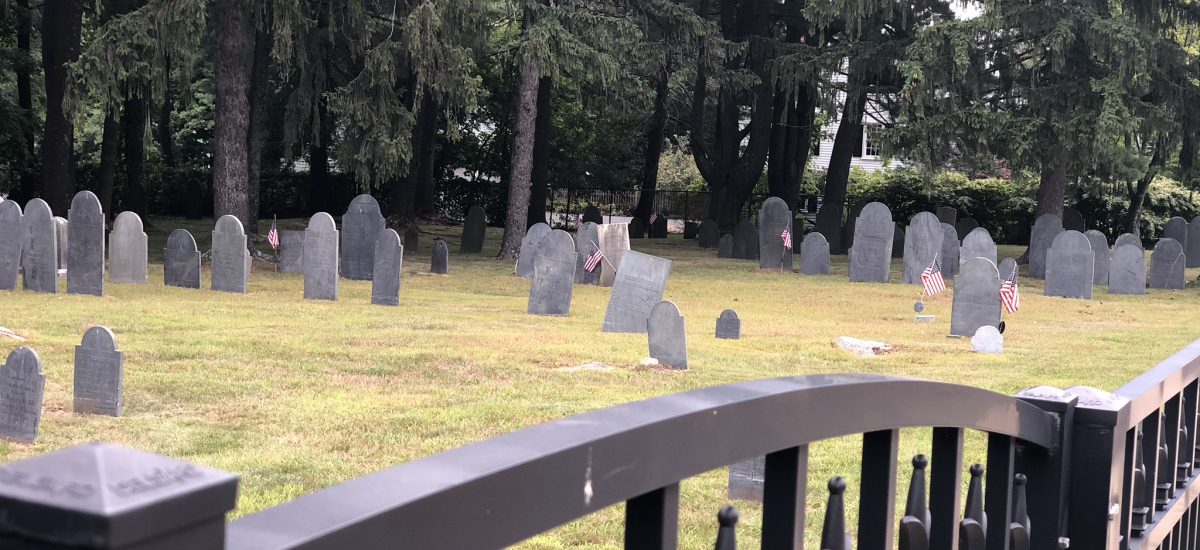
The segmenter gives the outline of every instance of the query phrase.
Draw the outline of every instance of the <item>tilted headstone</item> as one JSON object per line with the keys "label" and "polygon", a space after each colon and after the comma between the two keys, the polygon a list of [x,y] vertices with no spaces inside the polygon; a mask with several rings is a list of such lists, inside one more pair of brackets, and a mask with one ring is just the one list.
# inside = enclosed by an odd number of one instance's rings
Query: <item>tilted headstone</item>
{"label": "tilted headstone", "polygon": [[696,239],[699,232],[699,224],[695,222],[689,221],[684,221],[684,228],[683,237],[685,240]]}
{"label": "tilted headstone", "polygon": [[633,251],[626,251],[615,280],[602,327],[602,332],[639,333],[645,332],[652,308],[661,300],[670,271],[672,261]]}
{"label": "tilted headstone", "polygon": [[1186,260],[1181,243],[1173,239],[1163,238],[1156,243],[1150,257],[1149,288],[1158,289],[1183,289],[1185,285],[1185,274]]}
{"label": "tilted headstone", "polygon": [[628,234],[628,226],[624,224],[602,224],[597,226],[599,245],[605,258],[601,263],[601,276],[600,280],[602,286],[612,286],[614,282],[625,255],[630,249]]}
{"label": "tilted headstone", "polygon": [[987,325],[998,327],[1001,319],[1001,302],[999,294],[1001,279],[998,268],[987,258],[975,257],[962,263],[962,271],[955,280],[954,285],[950,334],[957,336],[973,336],[979,327]]}
{"label": "tilted headstone", "polygon": [[527,278],[532,277],[534,273],[534,263],[539,250],[540,244],[543,238],[550,233],[550,227],[544,223],[538,223],[528,228],[526,234],[522,240],[517,262],[515,272],[518,277]]}
{"label": "tilted headstone", "polygon": [[842,228],[842,210],[841,206],[834,203],[825,203],[821,205],[816,218],[816,231],[825,236],[830,248],[831,254],[838,254],[843,252],[841,236]]}
{"label": "tilted headstone", "polygon": [[45,293],[57,293],[57,234],[50,208],[43,200],[34,198],[27,203],[22,220],[22,256],[21,261],[23,281],[23,287],[27,290]]}
{"label": "tilted headstone", "polygon": [[403,238],[403,247],[405,251],[411,254],[415,254],[419,251],[420,235],[420,228],[415,225],[406,228]]}
{"label": "tilted headstone", "polygon": [[719,339],[740,339],[741,322],[736,312],[730,309],[726,309],[721,313],[716,322],[715,337]]}
{"label": "tilted headstone", "polygon": [[602,214],[596,206],[592,205],[588,205],[583,211],[582,222],[590,222],[599,225],[604,223]]}
{"label": "tilted headstone", "polygon": [[957,220],[957,212],[956,208],[943,206],[936,209],[936,216],[940,223],[947,224],[952,226],[956,224]]}
{"label": "tilted headstone", "polygon": [[[576,251],[576,267],[575,284],[599,285],[602,268],[598,265],[590,272],[585,269],[587,260],[599,249],[598,225],[592,222],[584,222],[577,231],[575,239]],[[599,262],[604,263],[603,258]]]}
{"label": "tilted headstone", "polygon": [[106,415],[120,417],[123,413],[123,388],[124,384],[123,371],[125,359],[124,353],[118,350],[115,336],[108,328],[101,326],[94,326],[85,332],[81,345],[76,346],[74,360],[74,389],[73,410],[77,413]]}
{"label": "tilted headstone", "polygon": [[245,293],[247,289],[249,253],[247,247],[247,238],[240,220],[233,215],[224,215],[216,222],[212,237],[212,272],[211,288],[215,291]]}
{"label": "tilted headstone", "polygon": [[57,237],[57,262],[59,270],[65,270],[69,268],[69,223],[67,219],[55,215],[54,220]]}
{"label": "tilted headstone", "polygon": [[169,286],[200,289],[201,256],[193,236],[186,229],[176,229],[169,235],[164,252],[164,284]]}
{"label": "tilted headstone", "polygon": [[660,301],[652,307],[647,324],[647,330],[650,356],[658,361],[660,365],[677,370],[686,370],[688,366],[686,339],[685,320],[676,305],[670,301]]}
{"label": "tilted headstone", "polygon": [[1109,294],[1142,295],[1146,293],[1147,283],[1146,263],[1144,251],[1140,246],[1126,243],[1114,246],[1110,264],[1108,290]]}
{"label": "tilted headstone", "polygon": [[[305,233],[303,266],[304,282],[304,298],[314,300],[338,300],[338,288],[339,232],[332,216],[324,212],[319,212],[311,217]],[[370,257],[374,258],[374,249]],[[378,235],[373,241],[378,240]]]}
{"label": "tilted headstone", "polygon": [[23,236],[22,223],[23,213],[19,205],[15,201],[5,200],[0,202],[0,290],[16,290],[20,269]]}
{"label": "tilted headstone", "polygon": [[148,241],[140,218],[135,212],[127,211],[119,214],[113,224],[113,229],[109,236],[109,266],[110,282],[117,283],[147,284],[148,276]]}
{"label": "tilted headstone", "polygon": [[280,237],[280,271],[284,273],[303,273],[304,236],[305,232],[300,230],[283,230],[279,231]]}
{"label": "tilted headstone", "polygon": [[69,235],[67,289],[68,294],[82,294],[104,296],[104,272],[106,219],[98,198],[91,191],[80,191],[72,200],[69,215]]}
{"label": "tilted headstone", "polygon": [[906,229],[904,257],[904,272],[903,283],[908,284],[920,284],[920,275],[941,253],[945,233],[941,223],[935,215],[928,212],[921,212],[912,217]]}
{"label": "tilted headstone", "polygon": [[1188,233],[1188,222],[1184,218],[1176,216],[1169,219],[1164,227],[1164,231],[1163,238],[1168,238],[1177,241],[1183,248],[1186,251],[1188,245],[1187,241]]}
{"label": "tilted headstone", "polygon": [[729,466],[728,486],[727,493],[729,499],[762,502],[765,482],[765,456],[761,455],[754,458],[735,463]]}
{"label": "tilted headstone", "polygon": [[1064,230],[1074,230],[1082,233],[1086,231],[1086,223],[1082,215],[1077,209],[1067,207],[1063,211],[1062,221]]}
{"label": "tilted headstone", "polygon": [[986,258],[994,264],[997,260],[997,248],[990,234],[986,229],[977,227],[969,232],[962,241],[959,254],[960,264],[963,264],[970,259],[978,257]]}
{"label": "tilted headstone", "polygon": [[1107,238],[1104,234],[1097,230],[1087,230],[1084,234],[1090,241],[1094,254],[1093,285],[1104,285],[1108,284],[1110,262],[1109,249]]}
{"label": "tilted headstone", "polygon": [[632,239],[640,239],[645,238],[646,235],[645,226],[640,218],[634,217],[629,221],[628,226],[629,237]]}
{"label": "tilted headstone", "polygon": [[394,229],[384,229],[376,241],[375,258],[375,264],[373,272],[371,303],[377,305],[398,306],[399,298],[404,251],[408,248],[401,245],[399,236]]}
{"label": "tilted headstone", "polygon": [[942,224],[943,232],[943,242],[940,262],[943,275],[946,279],[951,279],[957,275],[959,264],[959,259],[960,245],[955,228],[949,224]]}
{"label": "tilted headstone", "polygon": [[960,241],[964,240],[970,233],[979,227],[978,223],[974,218],[968,217],[958,220],[954,225],[957,237]]}
{"label": "tilted headstone", "polygon": [[1046,275],[1046,261],[1048,250],[1058,235],[1064,231],[1061,218],[1054,214],[1047,213],[1038,217],[1031,231],[1028,260],[1028,274],[1031,278],[1044,279]]}
{"label": "tilted headstone", "polygon": [[718,258],[725,259],[733,259],[734,257],[735,238],[733,234],[727,233],[722,235],[718,245]]}
{"label": "tilted headstone", "polygon": [[1187,247],[1184,251],[1187,258],[1187,267],[1190,268],[1200,267],[1200,216],[1196,216],[1188,225],[1188,236]]}
{"label": "tilted headstone", "polygon": [[483,249],[486,232],[486,219],[485,212],[480,206],[476,205],[471,207],[468,212],[463,229],[462,241],[460,251],[462,253],[481,253]]}
{"label": "tilted headstone", "polygon": [[448,275],[448,247],[444,240],[438,238],[434,244],[431,255],[431,273],[444,275]]}
{"label": "tilted headstone", "polygon": [[801,254],[801,273],[807,275],[830,275],[830,245],[822,234],[818,232],[813,232],[804,236],[800,246]]}
{"label": "tilted headstone", "polygon": [[366,193],[354,198],[342,218],[342,226],[340,231],[341,275],[345,278],[353,280],[371,280],[374,263],[373,255],[377,238],[385,227],[385,222],[376,199]]}
{"label": "tilted headstone", "polygon": [[649,238],[668,238],[668,218],[664,215],[658,215],[649,227]]}
{"label": "tilted headstone", "polygon": [[4,366],[0,370],[0,438],[21,443],[31,443],[37,438],[42,412],[45,381],[40,358],[32,348],[18,347],[10,353]]}
{"label": "tilted headstone", "polygon": [[539,248],[539,252],[534,261],[534,273],[526,312],[535,315],[562,316],[569,315],[573,292],[574,279],[577,261],[577,254],[574,239],[565,231],[555,229],[544,237]]}
{"label": "tilted headstone", "polygon": [[892,259],[902,259],[904,253],[905,231],[901,225],[897,223],[893,238],[892,249]]}
{"label": "tilted headstone", "polygon": [[795,234],[792,228],[792,214],[784,200],[778,197],[769,197],[763,204],[759,212],[758,220],[759,228],[759,253],[760,269],[777,269],[788,272],[793,271],[793,251],[784,247],[782,236],[785,229],[791,233],[792,242],[799,240],[800,236]]}
{"label": "tilted headstone", "polygon": [[1011,258],[1005,258],[999,263],[998,269],[1002,280],[1007,279],[1016,271],[1019,277],[1020,274],[1018,265],[1015,259]]}
{"label": "tilted headstone", "polygon": [[702,222],[699,227],[698,234],[698,245],[702,248],[717,248],[719,241],[721,235],[719,227],[715,221],[709,219]]}
{"label": "tilted headstone", "polygon": [[895,234],[895,224],[887,207],[880,202],[872,202],[863,207],[854,225],[853,247],[849,250],[849,281],[854,282],[889,282],[893,241]]}
{"label": "tilted headstone", "polygon": [[1045,295],[1072,298],[1092,299],[1094,259],[1090,241],[1081,232],[1065,230],[1056,236],[1047,252],[1045,280]]}
{"label": "tilted headstone", "polygon": [[758,259],[759,250],[758,231],[753,221],[745,219],[738,223],[734,230],[733,237],[732,258],[741,259],[751,260]]}
{"label": "tilted headstone", "polygon": [[1113,250],[1122,245],[1127,244],[1135,246],[1144,251],[1144,247],[1140,238],[1134,234],[1128,233],[1123,233],[1117,237],[1113,245]]}

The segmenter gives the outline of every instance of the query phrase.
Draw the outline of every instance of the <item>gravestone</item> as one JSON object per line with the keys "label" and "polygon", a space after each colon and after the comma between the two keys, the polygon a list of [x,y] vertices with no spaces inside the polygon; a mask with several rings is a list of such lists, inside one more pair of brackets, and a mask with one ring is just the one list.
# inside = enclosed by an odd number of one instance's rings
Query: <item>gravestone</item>
{"label": "gravestone", "polygon": [[842,232],[842,246],[849,254],[849,250],[853,248],[856,226],[859,217],[865,205],[860,203],[855,205],[851,210]]}
{"label": "gravestone", "polygon": [[1187,267],[1190,268],[1200,267],[1200,216],[1196,216],[1188,225],[1188,236],[1187,247],[1184,251],[1187,258]]}
{"label": "gravestone", "polygon": [[431,255],[431,273],[444,275],[448,275],[448,247],[444,240],[440,239],[436,239]]}
{"label": "gravestone", "polygon": [[822,234],[818,232],[806,234],[801,243],[801,273],[807,275],[830,275],[830,245]]}
{"label": "gravestone", "polygon": [[735,463],[729,466],[727,497],[732,500],[743,500],[757,502],[762,502],[765,482],[765,456],[761,455],[754,458]]}
{"label": "gravestone", "polygon": [[585,223],[590,222],[598,225],[603,224],[603,216],[597,207],[593,205],[589,205],[583,210],[582,221]]}
{"label": "gravestone", "polygon": [[628,234],[628,226],[624,224],[602,224],[597,226],[599,245],[605,258],[601,263],[601,272],[600,281],[602,286],[613,286],[624,257],[630,249]]}
{"label": "gravestone", "polygon": [[377,200],[366,193],[354,198],[342,218],[342,225],[340,233],[341,276],[353,280],[371,280],[374,263],[373,257],[376,241],[386,225]]}
{"label": "gravestone", "polygon": [[956,224],[957,220],[957,212],[956,208],[943,206],[936,209],[936,216],[940,223],[947,224],[952,226]]}
{"label": "gravestone", "polygon": [[893,242],[895,235],[895,224],[892,219],[890,210],[880,202],[872,202],[862,208],[854,225],[853,247],[849,251],[849,281],[854,282],[889,282]]}
{"label": "gravestone", "polygon": [[941,255],[941,267],[943,275],[946,279],[952,279],[957,275],[959,264],[959,259],[960,245],[955,228],[949,224],[942,224],[944,234]]}
{"label": "gravestone", "polygon": [[695,222],[689,221],[685,221],[684,225],[683,237],[685,240],[696,239],[699,232],[699,224]]}
{"label": "gravestone", "polygon": [[[977,227],[969,232],[962,241],[959,254],[960,264],[965,264],[965,262],[973,258],[980,257],[987,259],[995,264],[997,260],[997,248],[990,234],[986,229]],[[1006,272],[1003,276],[1007,276]]]}
{"label": "gravestone", "polygon": [[1125,243],[1114,246],[1110,264],[1108,290],[1108,294],[1144,295],[1147,287],[1147,280],[1145,255],[1143,249],[1137,245]]}
{"label": "gravestone", "polygon": [[647,324],[647,331],[650,356],[658,361],[659,365],[678,370],[684,370],[688,368],[686,339],[685,320],[675,304],[670,301],[661,301],[653,306]]}
{"label": "gravestone", "polygon": [[134,212],[127,211],[119,214],[113,224],[113,229],[109,236],[109,273],[111,283],[119,283],[146,284],[148,276],[148,242],[140,217]]}
{"label": "gravestone", "polygon": [[106,220],[98,198],[91,191],[81,191],[72,199],[69,215],[69,235],[67,289],[68,294],[82,294],[103,296],[104,285],[105,232]]}
{"label": "gravestone", "polygon": [[896,228],[894,233],[892,247],[892,259],[903,259],[905,236],[905,232],[900,224],[895,224]]}
{"label": "gravestone", "polygon": [[375,258],[375,265],[373,270],[372,291],[371,300],[374,305],[398,306],[399,301],[403,258],[406,247],[401,245],[399,236],[394,229],[384,229],[376,241]]}
{"label": "gravestone", "polygon": [[22,209],[15,201],[5,200],[0,202],[0,290],[16,290],[20,269],[22,240],[23,242],[22,220],[23,216]]}
{"label": "gravestone", "polygon": [[306,232],[298,230],[284,230],[280,232],[280,271],[284,273],[303,273],[304,234]]}
{"label": "gravestone", "polygon": [[668,218],[664,215],[660,215],[650,224],[649,233],[650,238],[668,238]]}
{"label": "gravestone", "polygon": [[705,220],[699,225],[698,236],[698,245],[702,248],[715,248],[718,246],[720,237],[721,236],[719,227],[715,221],[711,220]]}
{"label": "gravestone", "polygon": [[1176,216],[1169,219],[1164,228],[1163,238],[1168,238],[1177,241],[1183,248],[1186,251],[1188,244],[1187,245],[1188,223],[1184,218]]}
{"label": "gravestone", "polygon": [[842,225],[842,208],[834,203],[825,203],[821,205],[816,218],[816,231],[825,236],[828,242],[831,254],[839,254],[843,252],[841,237]]}
{"label": "gravestone", "polygon": [[758,231],[753,221],[745,219],[738,223],[734,230],[733,236],[732,257],[738,259],[753,260],[758,259],[759,250]]}
{"label": "gravestone", "polygon": [[197,245],[192,235],[186,229],[176,229],[169,235],[164,252],[164,284],[169,286],[198,289],[200,288],[201,258]]}
{"label": "gravestone", "polygon": [[[418,226],[414,225],[409,227],[405,231],[403,241],[403,248],[406,252],[415,254],[419,251],[420,229]],[[381,239],[383,236],[381,233]]]}
{"label": "gravestone", "polygon": [[634,217],[629,221],[628,226],[629,237],[632,239],[641,239],[646,237],[645,227],[641,219]]}
{"label": "gravestone", "polygon": [[1156,243],[1150,257],[1149,288],[1158,289],[1183,289],[1185,285],[1185,274],[1186,260],[1181,243],[1173,239],[1163,238]]}
{"label": "gravestone", "polygon": [[55,224],[57,243],[57,265],[59,270],[63,270],[68,269],[69,243],[69,222],[64,218],[56,216],[53,219]]}
{"label": "gravestone", "polygon": [[734,258],[735,238],[733,234],[726,233],[721,236],[718,247],[718,258],[725,259],[730,259]]}
{"label": "gravestone", "polygon": [[240,220],[232,215],[223,215],[216,223],[212,233],[211,288],[215,291],[245,293],[247,289],[249,253],[247,247],[247,238]]}
{"label": "gravestone", "polygon": [[1045,295],[1073,298],[1091,299],[1092,295],[1094,260],[1090,241],[1082,233],[1071,230],[1065,230],[1056,236],[1047,252],[1045,270]]}
{"label": "gravestone", "polygon": [[1086,223],[1082,215],[1077,209],[1067,207],[1063,211],[1062,221],[1064,230],[1074,230],[1082,233],[1086,231]]}
{"label": "gravestone", "polygon": [[998,269],[1002,280],[1007,279],[1016,271],[1019,277],[1019,269],[1016,260],[1012,258],[1005,258],[999,263]]}
{"label": "gravestone", "polygon": [[1093,285],[1104,285],[1108,284],[1110,262],[1109,253],[1109,248],[1106,236],[1098,230],[1088,230],[1083,234],[1088,238],[1094,253]]}
{"label": "gravestone", "polygon": [[1061,219],[1057,215],[1047,213],[1038,217],[1031,231],[1029,251],[1028,275],[1032,278],[1039,279],[1044,279],[1046,275],[1047,252],[1058,235],[1064,231]]}
{"label": "gravestone", "polygon": [[483,249],[486,232],[486,221],[485,212],[479,205],[470,207],[464,224],[460,252],[463,253],[481,253]]}
{"label": "gravestone", "polygon": [[[575,284],[600,285],[601,266],[597,266],[593,271],[589,272],[585,269],[587,259],[599,249],[598,225],[592,222],[584,222],[577,231],[575,240],[576,252],[576,267]],[[601,263],[605,262],[601,258]]]}
{"label": "gravestone", "polygon": [[50,208],[42,199],[32,199],[27,203],[22,220],[22,255],[21,259],[23,286],[26,290],[45,293],[57,293],[57,234]]}
{"label": "gravestone", "polygon": [[972,218],[968,217],[957,221],[955,225],[954,223],[957,237],[960,241],[965,240],[966,236],[979,227],[977,221]]}
{"label": "gravestone", "polygon": [[718,339],[740,339],[741,322],[737,314],[734,310],[726,309],[720,315],[716,322],[715,337]]}
{"label": "gravestone", "polygon": [[[338,297],[338,258],[339,232],[331,215],[323,212],[319,212],[311,217],[305,233],[303,266],[304,284],[304,298],[312,300],[329,300],[336,301]],[[370,257],[374,258],[374,249]],[[371,241],[377,241],[378,237]]]}
{"label": "gravestone", "polygon": [[123,371],[125,356],[123,352],[117,350],[116,338],[108,328],[101,326],[93,326],[84,333],[81,345],[75,346],[74,367],[74,389],[73,410],[77,413],[105,415],[119,417],[123,412]]}
{"label": "gravestone", "polygon": [[45,380],[39,355],[32,349],[27,347],[18,347],[8,355],[5,365],[0,370],[0,438],[21,443],[31,443],[37,438],[42,412]]}
{"label": "gravestone", "polygon": [[1112,248],[1115,249],[1120,246],[1126,244],[1132,245],[1144,251],[1144,247],[1140,238],[1134,234],[1128,233],[1120,234],[1115,241]]}
{"label": "gravestone", "polygon": [[532,277],[534,273],[534,263],[542,240],[546,235],[550,233],[550,227],[544,223],[537,223],[528,229],[526,234],[522,240],[517,262],[515,272],[518,277],[527,278]]}
{"label": "gravestone", "polygon": [[569,315],[573,292],[574,279],[577,263],[577,254],[574,239],[565,231],[555,229],[544,237],[539,248],[539,252],[534,261],[534,273],[526,312],[535,315],[560,316]]}
{"label": "gravestone", "polygon": [[973,351],[980,353],[995,354],[1003,354],[1003,334],[994,326],[986,325],[979,328],[972,337],[972,345]]}
{"label": "gravestone", "polygon": [[956,279],[954,285],[950,334],[956,336],[973,336],[978,328],[985,325],[998,327],[1001,320],[1001,302],[999,294],[1001,279],[998,269],[988,258],[974,257],[962,263],[962,271]]}
{"label": "gravestone", "polygon": [[672,261],[633,251],[627,251],[617,272],[601,332],[638,333],[645,333],[652,308],[661,300],[670,271]]}
{"label": "gravestone", "polygon": [[[792,215],[785,201],[778,197],[769,197],[763,204],[759,212],[758,220],[759,228],[759,251],[760,269],[777,269],[788,272],[793,270],[792,250],[784,247],[781,235],[785,229],[792,233]],[[793,243],[800,238],[793,231],[792,238]]]}
{"label": "gravestone", "polygon": [[935,215],[928,212],[920,212],[911,219],[906,229],[904,248],[904,272],[903,283],[908,284],[920,284],[920,275],[942,251],[945,234],[941,223]]}

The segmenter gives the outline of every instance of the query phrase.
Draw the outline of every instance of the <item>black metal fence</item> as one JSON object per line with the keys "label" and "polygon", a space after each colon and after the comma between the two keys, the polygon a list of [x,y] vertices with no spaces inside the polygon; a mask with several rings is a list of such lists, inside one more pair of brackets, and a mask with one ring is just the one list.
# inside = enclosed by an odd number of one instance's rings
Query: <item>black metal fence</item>
{"label": "black metal fence", "polygon": [[[613,189],[589,188],[551,187],[548,194],[547,212],[564,216],[563,220],[571,220],[575,214],[581,214],[586,206],[593,205],[600,209],[604,216],[608,216],[633,217],[642,193],[639,189]],[[708,217],[711,193],[706,191],[666,190],[655,190],[653,194],[652,211],[672,219],[699,222]],[[760,210],[762,203],[771,195],[755,193],[751,195],[742,208],[743,217],[752,218]],[[820,197],[815,195],[803,195],[800,199],[801,211],[814,220],[821,201]]]}

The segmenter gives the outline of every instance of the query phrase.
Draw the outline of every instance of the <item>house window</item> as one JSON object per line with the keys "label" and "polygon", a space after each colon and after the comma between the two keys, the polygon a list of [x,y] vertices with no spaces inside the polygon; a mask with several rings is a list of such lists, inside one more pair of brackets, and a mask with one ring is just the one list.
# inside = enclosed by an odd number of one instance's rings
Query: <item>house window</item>
{"label": "house window", "polygon": [[864,125],[865,142],[864,151],[864,156],[871,157],[878,157],[881,153],[880,141],[877,134],[878,130]]}

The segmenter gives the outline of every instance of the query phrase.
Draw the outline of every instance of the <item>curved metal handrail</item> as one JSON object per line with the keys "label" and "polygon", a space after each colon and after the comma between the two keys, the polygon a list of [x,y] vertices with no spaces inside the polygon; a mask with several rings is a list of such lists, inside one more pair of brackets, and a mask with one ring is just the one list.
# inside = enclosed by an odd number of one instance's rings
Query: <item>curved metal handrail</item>
{"label": "curved metal handrail", "polygon": [[1160,363],[1117,389],[1114,394],[1129,400],[1130,422],[1138,422],[1162,406],[1167,397],[1181,393],[1186,385],[1200,378],[1200,340],[1196,340]]}

